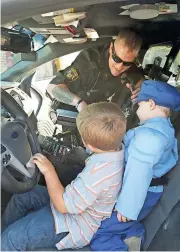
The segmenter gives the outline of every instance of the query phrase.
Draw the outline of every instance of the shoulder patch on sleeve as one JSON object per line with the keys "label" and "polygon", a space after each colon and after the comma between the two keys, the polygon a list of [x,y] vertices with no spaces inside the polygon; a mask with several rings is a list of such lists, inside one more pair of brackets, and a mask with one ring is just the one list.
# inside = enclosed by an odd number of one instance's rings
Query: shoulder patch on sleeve
{"label": "shoulder patch on sleeve", "polygon": [[71,82],[75,81],[75,80],[79,79],[79,75],[76,69],[72,67],[73,68],[68,69],[65,74],[67,79]]}

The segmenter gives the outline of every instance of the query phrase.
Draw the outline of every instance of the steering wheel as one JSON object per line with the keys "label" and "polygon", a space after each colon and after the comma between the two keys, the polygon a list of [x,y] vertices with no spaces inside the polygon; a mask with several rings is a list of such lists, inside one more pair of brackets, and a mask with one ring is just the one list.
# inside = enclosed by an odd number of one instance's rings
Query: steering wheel
{"label": "steering wheel", "polygon": [[2,89],[1,90],[1,103],[4,108],[10,113],[14,120],[2,122],[1,127],[1,187],[5,190],[14,193],[22,193],[30,190],[38,183],[40,176],[40,172],[38,168],[31,162],[32,155],[38,152],[41,152],[37,137],[33,126],[28,116],[21,107],[15,100],[12,96]]}

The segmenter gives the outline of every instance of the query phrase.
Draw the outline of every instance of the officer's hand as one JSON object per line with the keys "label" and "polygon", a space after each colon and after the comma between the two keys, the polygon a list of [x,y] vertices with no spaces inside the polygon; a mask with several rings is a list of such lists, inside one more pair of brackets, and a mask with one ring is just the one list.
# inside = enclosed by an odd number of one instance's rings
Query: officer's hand
{"label": "officer's hand", "polygon": [[87,105],[88,104],[84,101],[82,101],[78,106],[77,108],[78,112],[82,111],[84,107],[85,108]]}
{"label": "officer's hand", "polygon": [[141,88],[139,87],[135,89],[132,93],[131,99],[133,104],[134,104],[139,94]]}
{"label": "officer's hand", "polygon": [[134,90],[132,89],[132,85],[128,83],[127,85],[126,83],[126,87],[129,88],[132,94],[131,99],[133,104],[134,104],[139,94],[141,87],[137,86],[136,85]]}
{"label": "officer's hand", "polygon": [[117,218],[119,222],[127,222],[131,220],[125,217],[119,213],[117,213]]}

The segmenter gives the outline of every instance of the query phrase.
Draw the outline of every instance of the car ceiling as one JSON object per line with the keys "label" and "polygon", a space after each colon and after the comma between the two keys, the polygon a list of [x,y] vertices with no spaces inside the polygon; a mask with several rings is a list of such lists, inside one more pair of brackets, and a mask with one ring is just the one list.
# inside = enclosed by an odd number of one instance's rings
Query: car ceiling
{"label": "car ceiling", "polygon": [[94,28],[98,33],[102,37],[112,36],[116,35],[121,27],[126,28],[133,28],[139,32],[142,36],[144,40],[144,44],[154,44],[163,42],[167,41],[176,40],[180,35],[180,1],[165,1],[168,3],[178,3],[178,13],[165,15],[160,15],[156,18],[151,19],[147,20],[137,20],[133,19],[128,16],[119,16],[120,10],[120,6],[135,3],[143,4],[148,3],[152,4],[162,2],[162,0],[138,0],[125,1],[121,0],[117,1],[94,0],[88,1],[84,0],[75,1],[53,0],[49,1],[45,0],[23,0],[23,2],[20,0],[2,0],[1,6],[2,12],[2,23],[15,21],[16,20],[21,20],[17,23],[19,23],[25,27],[55,27],[55,24],[40,24],[32,18],[33,16],[44,13],[61,9],[72,7],[79,11],[87,11],[87,23],[86,27]]}

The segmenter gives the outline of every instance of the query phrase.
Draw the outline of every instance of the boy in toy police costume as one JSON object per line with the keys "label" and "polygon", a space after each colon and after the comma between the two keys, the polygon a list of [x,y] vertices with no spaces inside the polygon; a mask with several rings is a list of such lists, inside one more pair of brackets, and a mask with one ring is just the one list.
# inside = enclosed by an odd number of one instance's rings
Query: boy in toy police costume
{"label": "boy in toy police costume", "polygon": [[122,190],[115,207],[116,211],[112,214],[111,218],[104,220],[91,242],[91,248],[94,250],[128,250],[128,246],[124,243],[124,239],[134,236],[140,236],[144,234],[144,229],[138,221],[144,219],[151,211],[162,195],[166,177],[163,176],[174,167],[178,160],[178,155],[177,140],[175,137],[175,132],[169,118],[171,110],[180,111],[180,94],[175,87],[163,82],[148,80],[143,82],[141,90],[136,101],[139,107],[137,113],[140,120],[140,126],[130,130],[126,134],[124,139],[125,149],[125,173],[124,173]]}

